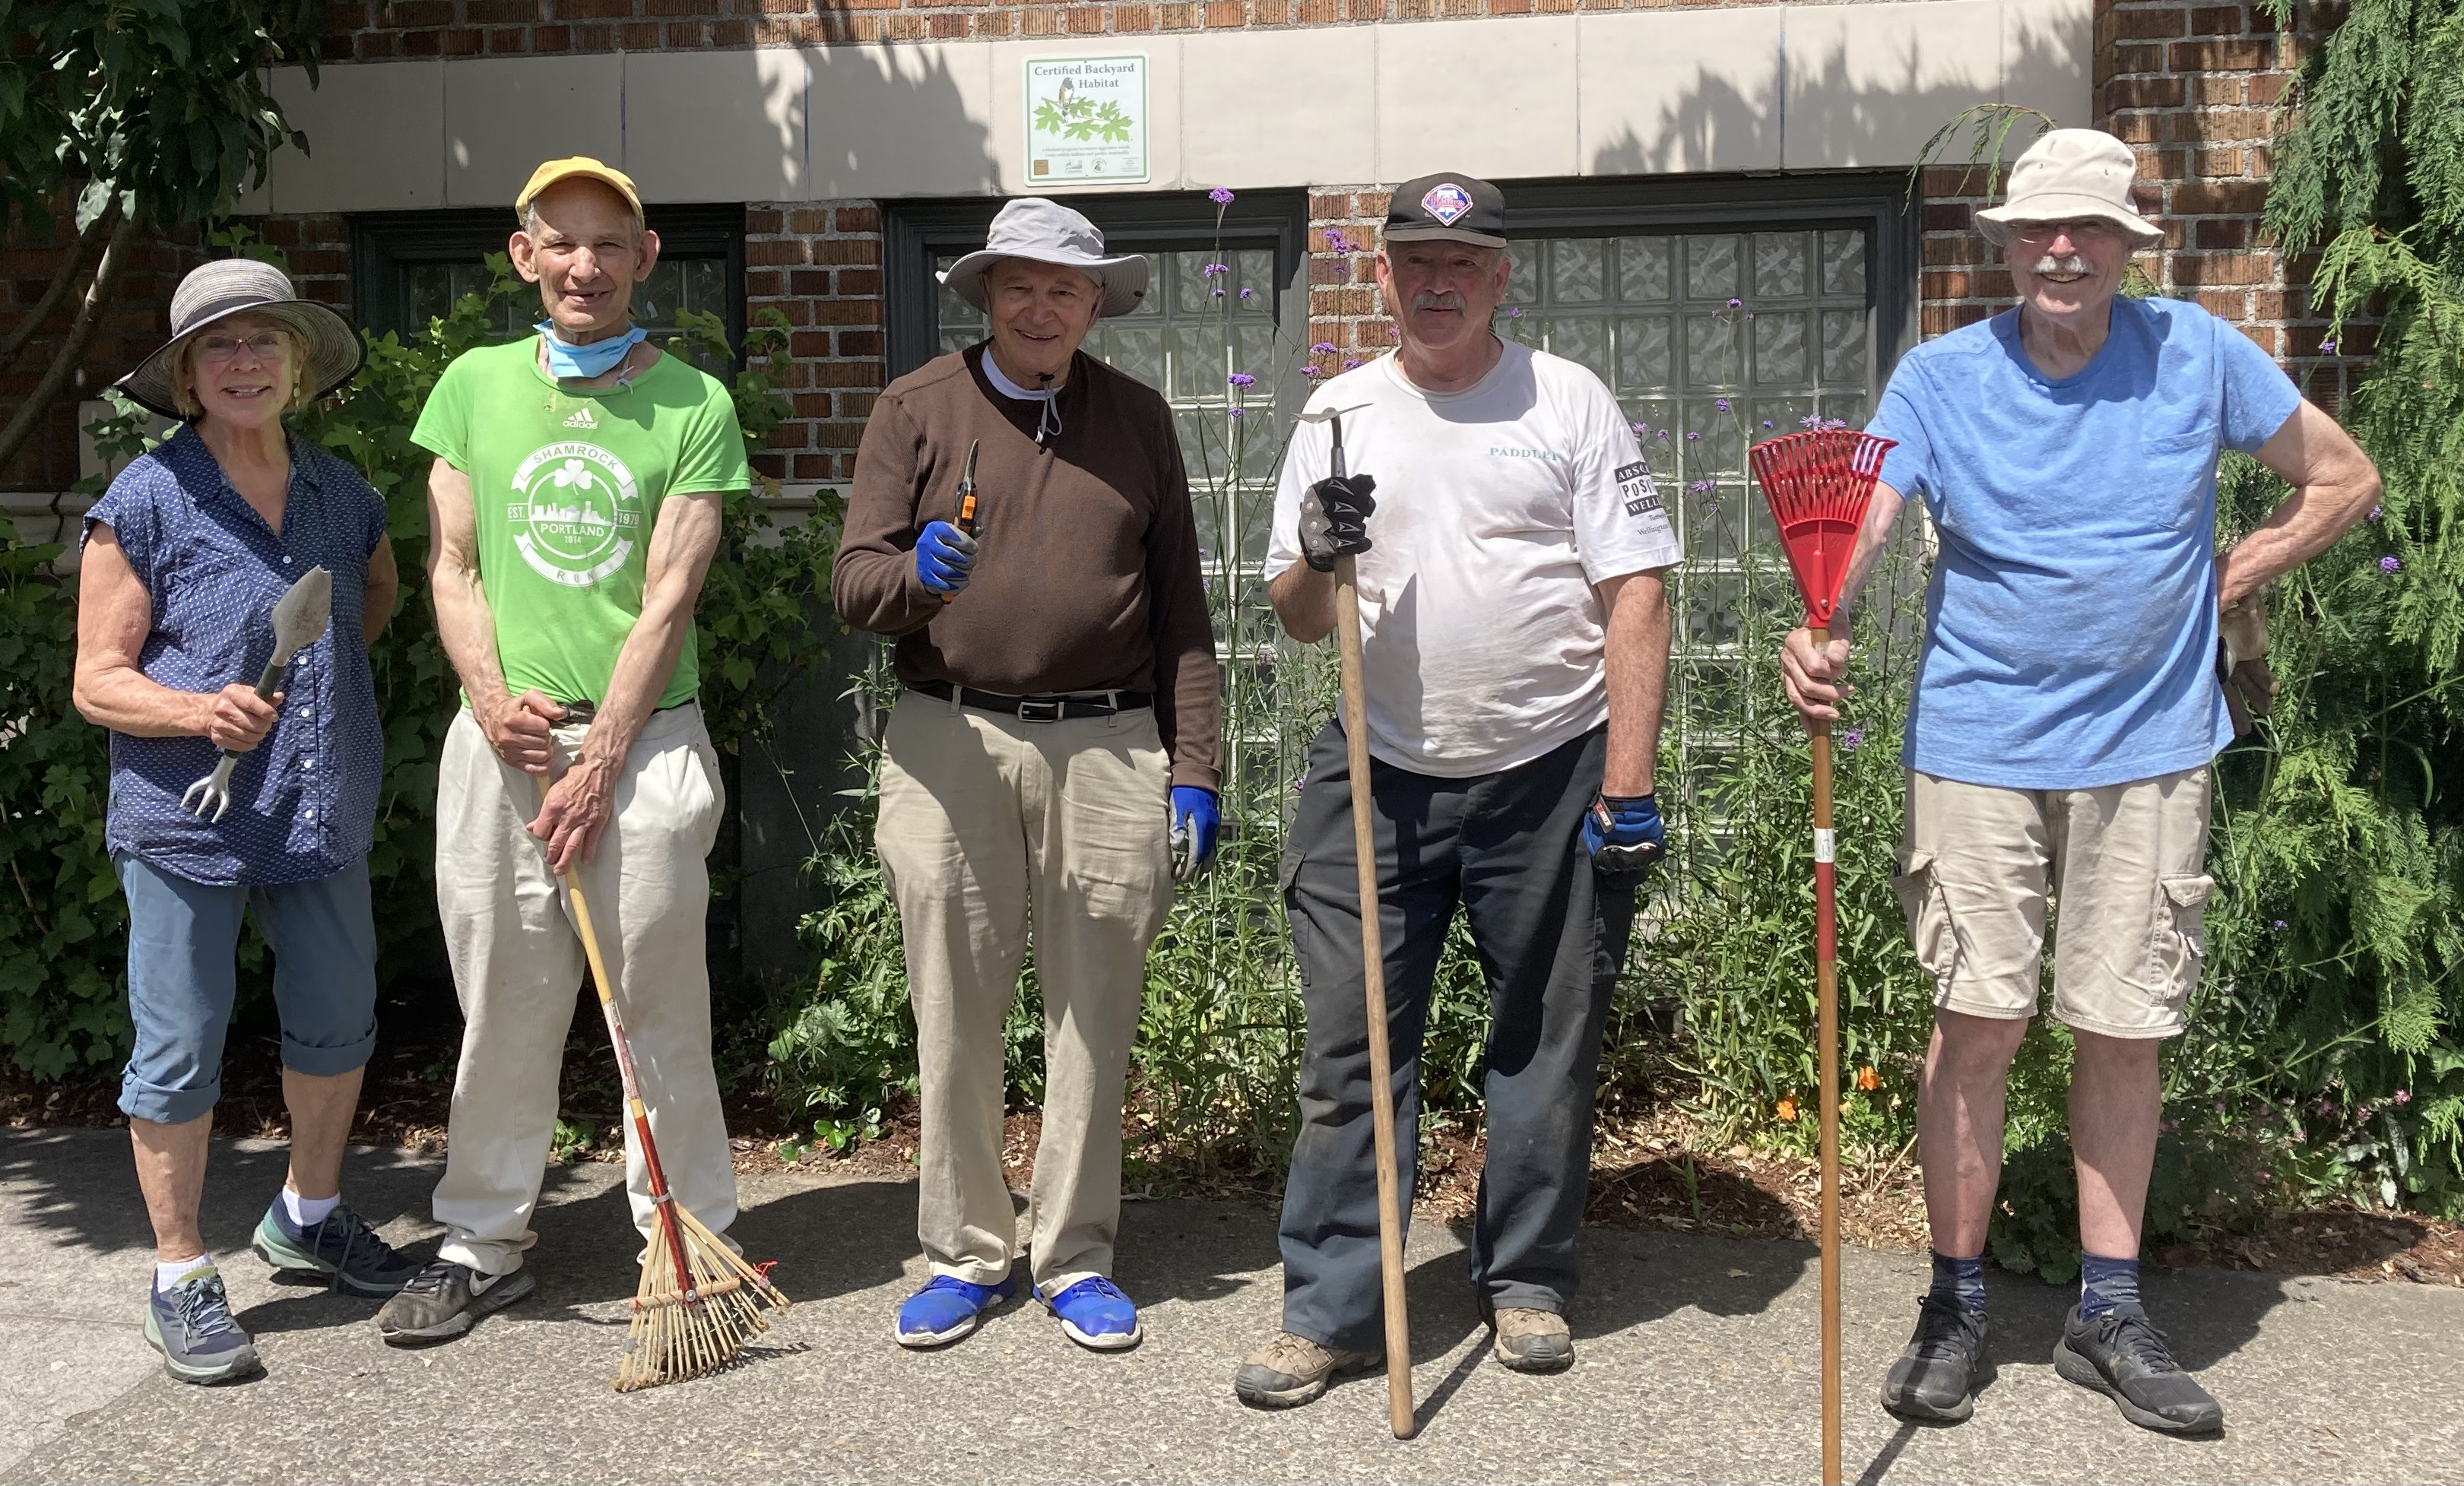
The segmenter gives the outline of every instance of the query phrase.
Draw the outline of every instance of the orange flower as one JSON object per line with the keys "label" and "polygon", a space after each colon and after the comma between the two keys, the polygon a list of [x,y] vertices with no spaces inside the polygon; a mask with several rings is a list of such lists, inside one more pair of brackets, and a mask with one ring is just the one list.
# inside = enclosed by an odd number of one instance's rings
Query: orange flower
{"label": "orange flower", "polygon": [[1796,1107],[1793,1096],[1783,1098],[1776,1106],[1776,1112],[1779,1119],[1786,1122],[1793,1122],[1797,1117]]}
{"label": "orange flower", "polygon": [[1873,1091],[1880,1087],[1881,1081],[1875,1069],[1869,1065],[1859,1070],[1857,1079],[1857,1085],[1860,1090]]}

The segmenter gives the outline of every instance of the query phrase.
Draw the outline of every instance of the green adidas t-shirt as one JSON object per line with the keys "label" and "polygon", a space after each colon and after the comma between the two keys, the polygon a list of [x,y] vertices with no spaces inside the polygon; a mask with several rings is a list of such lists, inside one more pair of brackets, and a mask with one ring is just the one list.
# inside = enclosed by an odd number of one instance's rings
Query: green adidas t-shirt
{"label": "green adidas t-shirt", "polygon": [[[627,386],[578,392],[562,388],[539,366],[536,339],[466,352],[439,377],[411,438],[472,478],[481,579],[494,620],[500,666],[514,694],[532,688],[561,701],[603,702],[620,651],[641,612],[649,541],[660,506],[669,495],[745,490],[751,479],[746,451],[730,394],[720,382],[672,355],[664,356]],[[690,701],[698,691],[696,638],[690,628],[659,707]]]}

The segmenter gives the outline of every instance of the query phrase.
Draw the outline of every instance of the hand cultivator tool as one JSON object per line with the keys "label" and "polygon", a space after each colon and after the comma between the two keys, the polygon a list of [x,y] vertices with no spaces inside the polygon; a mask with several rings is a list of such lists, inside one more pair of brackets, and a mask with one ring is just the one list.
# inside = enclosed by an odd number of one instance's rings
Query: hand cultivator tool
{"label": "hand cultivator tool", "polygon": [[[1883,457],[1895,442],[1837,427],[1806,431],[1765,441],[1749,450],[1750,465],[1778,528],[1802,597],[1813,644],[1824,647]],[[1838,1027],[1832,776],[1828,723],[1809,723],[1813,763],[1813,831],[1816,898],[1820,1104],[1820,1296],[1822,1368],[1822,1451],[1824,1486],[1839,1486],[1841,1479],[1840,1278],[1838,1207]]]}
{"label": "hand cultivator tool", "polygon": [[771,1264],[751,1265],[671,1196],[665,1180],[626,1034],[583,888],[571,868],[561,874],[612,1042],[628,1112],[642,1154],[655,1215],[635,1298],[626,1351],[614,1386],[622,1392],[701,1376],[735,1361],[751,1336],[768,1328],[766,1310],[785,1310],[791,1302],[767,1278]]}
{"label": "hand cultivator tool", "polygon": [[[1341,688],[1358,872],[1373,1121],[1376,1163],[1385,1343],[1391,1431],[1397,1439],[1410,1439],[1417,1430],[1404,1279],[1401,1203],[1409,1200],[1409,1189],[1402,1188],[1397,1164],[1376,861],[1372,821],[1371,765],[1362,665],[1362,645],[1354,557],[1344,554],[1334,567]],[[1339,479],[1347,475],[1340,420],[1349,408],[1301,414],[1302,421],[1330,423],[1331,435],[1331,474]]]}
{"label": "hand cultivator tool", "polygon": [[[276,691],[287,667],[299,650],[315,643],[330,626],[333,575],[320,564],[301,576],[276,602],[272,612],[274,649],[254,689],[259,699],[270,699]],[[181,798],[181,810],[217,823],[227,812],[231,799],[229,784],[241,754],[224,750],[214,770],[189,786]]]}

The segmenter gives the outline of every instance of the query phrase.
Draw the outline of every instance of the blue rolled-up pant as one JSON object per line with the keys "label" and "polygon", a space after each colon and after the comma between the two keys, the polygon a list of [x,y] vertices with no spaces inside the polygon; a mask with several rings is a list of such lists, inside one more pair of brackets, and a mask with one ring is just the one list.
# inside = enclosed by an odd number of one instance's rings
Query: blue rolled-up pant
{"label": "blue rolled-up pant", "polygon": [[364,1066],[376,1037],[375,946],[369,883],[363,859],[325,878],[279,885],[216,885],[188,881],[124,852],[114,857],[130,915],[127,967],[135,1040],[118,1106],[131,1118],[165,1124],[182,1124],[209,1113],[218,1100],[225,1038],[236,992],[235,954],[244,913],[252,911],[275,958],[274,992],[280,1018],[284,1068],[314,1077],[332,1077]]}

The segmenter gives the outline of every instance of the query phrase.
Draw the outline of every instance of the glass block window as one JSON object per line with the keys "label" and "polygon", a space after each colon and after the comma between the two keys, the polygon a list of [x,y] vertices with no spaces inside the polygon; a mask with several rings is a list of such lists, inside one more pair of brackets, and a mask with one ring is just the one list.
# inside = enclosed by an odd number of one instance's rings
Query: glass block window
{"label": "glass block window", "polygon": [[1784,565],[1785,559],[1745,465],[1746,447],[1818,417],[1863,425],[1875,392],[1868,233],[1864,229],[1664,232],[1516,242],[1507,304],[1496,323],[1501,334],[1582,363],[1602,377],[1639,430],[1647,459],[1686,550],[1671,600],[1675,610],[1672,724],[1689,770],[1714,756],[1745,709],[1777,703],[1744,684],[1738,663],[1748,555]]}

